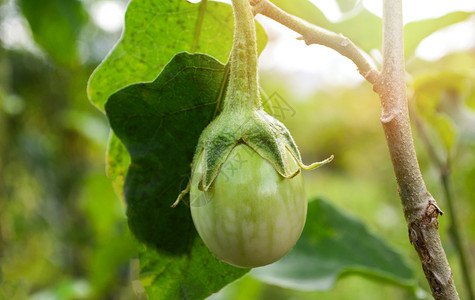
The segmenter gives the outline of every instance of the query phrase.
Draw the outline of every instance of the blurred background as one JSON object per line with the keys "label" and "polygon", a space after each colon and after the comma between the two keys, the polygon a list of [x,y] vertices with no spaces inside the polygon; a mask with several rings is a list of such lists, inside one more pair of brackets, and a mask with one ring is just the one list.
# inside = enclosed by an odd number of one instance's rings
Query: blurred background
{"label": "blurred background", "polygon": [[[86,91],[89,76],[120,38],[127,0],[51,0],[38,2],[34,0],[0,0],[0,299],[137,299],[131,284],[130,260],[133,253],[124,213],[124,205],[115,194],[110,181],[105,174],[105,154],[109,130],[106,117],[88,102]],[[352,63],[332,50],[298,41],[297,34],[272,21],[258,17],[269,35],[269,43],[260,58],[260,81],[266,93],[284,101],[294,112],[279,116],[292,133],[301,150],[304,162],[319,161],[334,153],[335,159],[331,165],[314,172],[305,172],[308,195],[322,197],[348,213],[362,219],[373,233],[383,237],[414,266],[421,289],[419,296],[423,298],[428,288],[416,254],[409,242],[392,169],[379,117],[379,100],[369,84],[363,80]],[[453,225],[455,220],[462,245],[466,251],[465,263],[470,273],[475,267],[475,59],[475,2],[467,0],[454,1],[404,1],[405,23],[443,16],[452,11],[473,12],[470,18],[430,35],[418,45],[413,55],[407,58],[407,76],[415,142],[422,171],[427,184],[445,214],[440,220],[440,233],[462,299],[466,297],[460,261],[453,235]],[[300,292],[267,285],[247,276],[223,289],[216,297],[222,299],[409,299],[413,296],[403,287],[354,275],[342,277],[331,291]],[[355,13],[353,9],[339,6],[334,1],[314,0],[314,4],[333,22],[341,21]],[[381,15],[380,1],[361,1],[358,5],[377,15]],[[370,51],[372,61],[379,67],[381,54],[378,50]],[[449,198],[443,186],[444,182],[449,188]]]}

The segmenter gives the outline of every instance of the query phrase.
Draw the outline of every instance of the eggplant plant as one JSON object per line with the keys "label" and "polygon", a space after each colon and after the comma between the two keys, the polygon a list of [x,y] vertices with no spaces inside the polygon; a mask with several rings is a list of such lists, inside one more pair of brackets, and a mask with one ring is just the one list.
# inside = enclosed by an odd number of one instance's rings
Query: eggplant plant
{"label": "eggplant plant", "polygon": [[[151,299],[198,299],[206,297],[249,272],[251,268],[269,265],[251,272],[255,278],[270,283],[303,290],[318,290],[314,281],[334,283],[341,273],[355,270],[402,285],[416,293],[417,286],[414,274],[398,253],[374,236],[361,224],[331,208],[321,198],[307,202],[302,172],[331,162],[333,156],[309,166],[304,165],[297,146],[285,125],[263,109],[257,71],[257,56],[267,40],[261,27],[255,26],[254,15],[263,14],[299,33],[307,44],[319,44],[332,48],[353,61],[362,75],[380,96],[383,110],[381,119],[392,159],[412,243],[418,253],[434,297],[438,299],[457,299],[457,294],[437,230],[437,218],[441,211],[424,185],[415,154],[408,118],[405,88],[402,37],[401,0],[384,0],[383,64],[381,73],[375,69],[364,54],[350,39],[315,26],[287,13],[267,0],[232,0],[232,12],[227,4],[204,0],[199,4],[177,1],[132,0],[127,10],[125,30],[121,40],[92,76],[89,83],[89,94],[94,103],[107,114],[112,130],[109,146],[109,173],[126,204],[129,228],[136,238],[140,264],[140,281]],[[239,168],[227,169],[239,157]],[[311,274],[311,279],[302,280],[301,274]],[[305,226],[307,212],[312,213]],[[424,222],[429,219],[435,221],[429,225]],[[283,5],[287,1],[275,1]]]}

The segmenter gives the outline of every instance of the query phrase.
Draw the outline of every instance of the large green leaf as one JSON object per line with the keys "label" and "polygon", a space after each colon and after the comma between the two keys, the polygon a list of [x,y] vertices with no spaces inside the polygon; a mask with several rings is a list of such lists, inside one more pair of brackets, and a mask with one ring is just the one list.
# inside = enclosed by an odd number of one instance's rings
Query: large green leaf
{"label": "large green leaf", "polygon": [[134,234],[143,244],[140,249],[141,269],[144,285],[150,297],[154,299],[174,299],[179,298],[194,299],[203,298],[249,271],[244,269],[238,269],[218,261],[207,249],[195,231],[188,207],[182,203],[176,208],[170,207],[182,189],[186,187],[190,171],[190,166],[198,139],[202,131],[213,118],[220,101],[225,84],[225,67],[215,59],[201,54],[180,53],[176,55],[153,82],[135,84],[118,91],[109,98],[105,107],[112,128],[132,157],[125,182],[124,190],[129,226]]}
{"label": "large green leaf", "polygon": [[[130,86],[110,98],[109,115],[114,132],[119,134],[120,142],[113,133],[108,144],[108,175],[114,179],[114,185],[120,196],[129,159],[122,143],[126,145],[132,159],[124,189],[128,207],[129,225],[136,236],[147,245],[141,245],[141,267],[147,292],[154,298],[167,299],[171,295],[183,298],[185,294],[197,298],[205,297],[248,271],[238,270],[215,260],[197,237],[187,208],[180,207],[173,210],[169,207],[180,191],[186,186],[195,145],[201,131],[211,120],[215,112],[219,93],[223,83],[224,66],[209,57],[182,54],[176,56],[167,68],[154,83]],[[87,91],[92,102],[101,109],[109,95],[128,84],[142,81],[153,80],[163,67],[176,53],[184,50],[206,52],[225,62],[232,47],[233,23],[232,9],[229,5],[211,2],[207,4],[205,13],[200,16],[199,11],[202,6],[184,1],[170,1],[132,0],[127,10],[124,33],[120,41],[91,77]],[[158,140],[172,144],[178,151],[173,151],[175,159],[162,164],[170,155],[169,149],[164,153],[156,150],[165,144],[150,145]],[[257,25],[258,48],[262,51],[268,38],[261,27]],[[157,111],[170,111],[171,115],[163,116],[162,120],[175,120],[165,124],[155,122],[160,118],[146,118]],[[210,262],[203,269],[207,276],[202,276],[202,280],[192,279],[190,274],[199,274],[194,268],[205,261]],[[156,100],[156,93],[161,94],[161,103],[153,102],[157,110],[139,109],[144,102]],[[152,93],[149,88],[158,85],[167,88]],[[129,132],[123,126],[136,126],[141,130]],[[151,129],[164,129],[154,137],[150,136]],[[137,96],[136,92],[143,88],[148,91]],[[159,267],[162,262],[166,262],[166,272]],[[201,23],[201,30],[196,30],[197,23]],[[145,114],[143,119],[136,116],[141,113]],[[113,126],[113,120],[117,120],[117,126]],[[177,113],[171,113],[175,107]],[[192,104],[198,107],[188,107]],[[126,116],[131,111],[133,115]],[[168,292],[163,294],[165,288]]]}
{"label": "large green leaf", "polygon": [[77,0],[43,0],[39,2],[36,0],[20,0],[19,3],[23,13],[30,25],[35,41],[56,61],[64,65],[74,65],[77,61],[77,42],[82,26],[86,19],[86,13],[83,8],[81,2]]}
{"label": "large green leaf", "polygon": [[[94,104],[101,109],[109,96],[119,89],[133,83],[153,80],[164,66],[176,53],[184,51],[206,53],[216,58],[222,62],[226,61],[232,47],[234,20],[231,6],[222,3],[212,2],[207,3],[206,12],[200,17],[200,4],[192,4],[185,0],[132,0],[128,6],[125,18],[125,30],[119,42],[90,78],[88,89],[88,96]],[[257,26],[258,49],[262,50],[267,42],[267,38],[262,28]],[[201,23],[201,30],[196,31],[197,23]],[[193,49],[195,38],[197,47]]]}
{"label": "large green leaf", "polygon": [[318,198],[309,203],[308,210],[307,223],[300,239],[292,251],[279,261],[271,265],[255,269],[250,274],[268,283],[290,288],[309,291],[328,290],[333,286],[338,277],[343,274],[354,273],[362,274],[381,279],[388,280],[401,285],[413,287],[415,283],[415,276],[413,271],[400,255],[396,252],[381,239],[370,233],[361,221],[345,214],[325,201]]}

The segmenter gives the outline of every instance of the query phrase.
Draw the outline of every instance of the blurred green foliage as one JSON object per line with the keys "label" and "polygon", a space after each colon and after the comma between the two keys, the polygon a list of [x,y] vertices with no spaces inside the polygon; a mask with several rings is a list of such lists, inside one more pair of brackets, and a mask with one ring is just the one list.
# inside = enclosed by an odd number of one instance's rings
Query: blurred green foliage
{"label": "blurred green foliage", "polygon": [[[92,22],[88,13],[91,4],[98,1],[49,0],[40,5],[30,0],[0,2],[0,24],[24,17],[28,21],[37,50],[2,43],[0,49],[0,299],[141,299],[140,288],[130,281],[138,278],[129,260],[135,256],[135,245],[126,225],[124,204],[117,196],[109,178],[105,174],[105,153],[109,126],[104,115],[87,102],[86,87],[88,77],[117,40],[120,33],[105,32]],[[284,120],[300,148],[304,161],[316,161],[333,153],[336,157],[331,166],[305,174],[309,197],[324,197],[341,209],[363,220],[371,231],[386,238],[389,244],[407,257],[416,271],[421,290],[417,294],[423,298],[427,286],[416,255],[409,243],[390,162],[379,120],[379,101],[366,82],[354,88],[331,86],[297,99],[287,78],[293,75],[274,72],[261,74],[262,85],[269,95],[276,91],[296,111],[295,115]],[[468,256],[471,270],[475,269],[475,128],[474,51],[450,54],[437,61],[429,62],[416,59],[408,61],[409,84],[412,104],[425,125],[440,157],[449,157],[455,191],[455,207]],[[410,299],[415,297],[409,290],[386,282],[373,281],[360,276],[347,276],[337,281],[335,288],[325,292],[301,292],[265,284],[250,276],[245,276],[213,297],[221,299]],[[447,209],[439,179],[439,172],[415,128],[414,135],[420,163],[427,184],[443,211]],[[444,215],[440,220],[440,232],[462,299],[464,292],[456,251],[448,235],[449,221]],[[431,28],[413,30],[425,34],[409,41],[412,51],[422,37],[448,24],[464,19],[467,14],[451,14],[442,22],[430,22]],[[309,19],[324,16],[306,1],[301,2],[306,8],[280,0],[283,8],[307,14]],[[316,24],[350,35],[358,26],[330,23],[326,20]],[[370,34],[355,37],[355,42],[372,47],[379,35],[372,26]],[[126,159],[110,175],[121,177],[128,163]],[[338,1],[343,10],[350,10],[354,1]]]}
{"label": "blurred green foliage", "polygon": [[60,64],[72,66],[78,64],[78,40],[81,29],[86,21],[87,17],[85,9],[79,0],[43,0],[39,6],[36,0],[19,0],[18,4],[21,8],[23,14],[27,19],[33,34],[35,41],[50,55],[52,59]]}
{"label": "blurred green foliage", "polygon": [[[9,27],[23,15],[30,25],[32,34],[38,48],[32,52],[20,45],[10,44],[5,39],[0,50],[0,291],[0,299],[74,299],[83,298],[106,299],[130,299],[134,295],[129,283],[129,261],[135,246],[126,226],[123,206],[114,193],[109,179],[105,175],[104,152],[109,129],[105,116],[87,102],[86,83],[93,69],[118,37],[118,33],[108,33],[95,26],[87,16],[85,5],[79,1],[43,1],[39,6],[37,1],[0,2],[1,26],[12,32],[2,34],[20,35],[19,28]],[[91,49],[88,56],[81,55],[78,44],[87,44]],[[101,47],[103,52],[94,57],[93,47]]]}

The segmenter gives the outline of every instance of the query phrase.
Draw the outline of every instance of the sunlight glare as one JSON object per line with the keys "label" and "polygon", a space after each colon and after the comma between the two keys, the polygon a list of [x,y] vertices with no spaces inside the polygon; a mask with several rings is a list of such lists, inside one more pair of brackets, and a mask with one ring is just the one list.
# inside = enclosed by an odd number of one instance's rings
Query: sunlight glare
{"label": "sunlight glare", "polygon": [[437,60],[449,53],[469,49],[475,49],[475,18],[464,22],[458,23],[432,34],[421,42],[416,50],[416,55],[427,60]]}
{"label": "sunlight glare", "polygon": [[342,13],[341,13],[337,4],[336,1],[332,0],[310,0],[313,4],[319,8],[325,15],[325,16],[329,21],[334,22],[338,21],[342,17]]}
{"label": "sunlight glare", "polygon": [[[475,11],[475,1],[463,0],[416,0],[418,1],[410,0],[402,0],[404,24],[415,21],[424,19],[440,17],[448,13],[456,11]],[[363,5],[371,12],[381,17],[382,15],[382,0],[363,0]]]}
{"label": "sunlight glare", "polygon": [[356,85],[363,81],[362,78],[356,70],[356,66],[348,59],[340,55],[331,49],[317,45],[306,46],[305,42],[297,39],[299,35],[275,22],[264,18],[259,18],[260,23],[264,26],[269,37],[268,45],[260,57],[259,64],[260,69],[265,72],[271,72],[275,71],[292,74],[288,78],[289,82],[298,92],[300,97],[313,93],[314,90],[325,86],[346,85]]}
{"label": "sunlight glare", "polygon": [[125,7],[120,3],[116,1],[107,0],[105,1],[100,1],[93,4],[91,8],[91,14],[94,22],[102,29],[109,32],[116,32],[123,28]]}
{"label": "sunlight glare", "polygon": [[[326,85],[351,85],[358,84],[364,80],[356,70],[356,66],[350,61],[328,48],[316,45],[306,46],[304,42],[296,40],[298,34],[266,18],[258,18],[264,25],[269,36],[269,43],[260,59],[260,69],[270,72],[274,70],[293,73],[290,81],[295,81],[300,91],[305,93]],[[472,19],[446,28],[424,39],[416,51],[417,56],[426,60],[435,60],[451,52],[467,50],[475,47],[475,21]],[[459,0],[421,0],[417,1],[403,0],[404,19],[406,23],[423,19],[440,17],[454,11],[475,11],[475,1]],[[336,21],[344,17],[334,0],[310,0],[332,21]],[[370,11],[378,16],[382,16],[382,0],[363,0],[362,4]]]}
{"label": "sunlight glare", "polygon": [[0,41],[3,47],[10,49],[24,49],[41,56],[41,50],[36,45],[33,40],[32,34],[28,23],[20,13],[16,10],[17,8],[11,3],[0,6]]}

